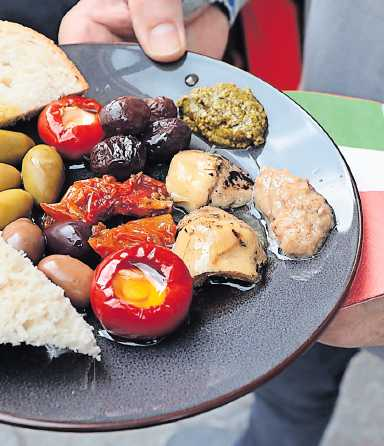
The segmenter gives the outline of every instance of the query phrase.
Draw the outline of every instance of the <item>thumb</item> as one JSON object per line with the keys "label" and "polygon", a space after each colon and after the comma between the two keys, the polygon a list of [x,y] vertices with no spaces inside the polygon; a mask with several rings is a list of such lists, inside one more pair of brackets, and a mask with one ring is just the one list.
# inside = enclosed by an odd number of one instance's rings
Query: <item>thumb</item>
{"label": "thumb", "polygon": [[135,34],[145,53],[151,58],[160,62],[172,62],[182,57],[186,50],[186,41],[181,0],[128,0],[132,23]]}

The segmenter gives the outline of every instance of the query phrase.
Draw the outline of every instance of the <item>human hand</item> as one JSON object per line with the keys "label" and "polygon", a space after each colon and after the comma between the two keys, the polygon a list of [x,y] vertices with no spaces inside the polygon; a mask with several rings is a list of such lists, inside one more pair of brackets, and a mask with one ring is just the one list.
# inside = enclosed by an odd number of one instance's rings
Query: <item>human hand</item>
{"label": "human hand", "polygon": [[223,57],[227,45],[230,27],[229,21],[225,13],[215,6],[212,5],[197,12],[194,18],[186,22],[187,45],[188,50],[219,59]]}
{"label": "human hand", "polygon": [[161,62],[169,62],[179,59],[184,53],[187,47],[191,50],[214,57],[222,57],[227,43],[229,28],[228,20],[224,13],[214,6],[202,8],[191,17],[184,27],[181,0],[80,0],[76,6],[69,11],[62,21],[59,34],[59,43],[102,42],[107,43],[133,41],[137,39],[149,57]]}
{"label": "human hand", "polygon": [[63,44],[68,43],[94,42],[105,43],[111,43],[138,40],[148,56],[158,61],[165,62],[176,60],[182,56],[186,49],[186,41],[181,0],[80,0],[66,15],[62,20],[59,32],[59,43]]}
{"label": "human hand", "polygon": [[355,347],[365,347],[384,346],[384,299],[383,296],[371,299],[364,302],[346,307],[343,307],[338,310],[334,318],[326,328],[319,338],[319,342],[329,345],[348,348]]}

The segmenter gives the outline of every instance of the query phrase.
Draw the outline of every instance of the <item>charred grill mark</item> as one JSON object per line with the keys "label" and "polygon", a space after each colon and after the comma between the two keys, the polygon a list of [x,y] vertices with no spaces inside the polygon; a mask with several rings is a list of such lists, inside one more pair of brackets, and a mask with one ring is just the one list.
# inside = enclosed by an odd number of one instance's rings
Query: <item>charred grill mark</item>
{"label": "charred grill mark", "polygon": [[248,188],[253,187],[253,181],[247,175],[240,171],[238,171],[232,170],[231,172],[230,170],[227,180],[228,184],[235,186],[238,185],[243,188],[246,189],[250,189]]}
{"label": "charred grill mark", "polygon": [[238,240],[241,247],[247,247],[246,243],[243,240],[240,235],[236,230],[232,229],[232,232],[234,235]]}
{"label": "charred grill mark", "polygon": [[228,188],[232,187],[240,189],[247,190],[251,189],[253,187],[253,183],[251,179],[245,174],[243,172],[235,171],[230,171],[228,177],[225,179],[224,184],[224,188]]}

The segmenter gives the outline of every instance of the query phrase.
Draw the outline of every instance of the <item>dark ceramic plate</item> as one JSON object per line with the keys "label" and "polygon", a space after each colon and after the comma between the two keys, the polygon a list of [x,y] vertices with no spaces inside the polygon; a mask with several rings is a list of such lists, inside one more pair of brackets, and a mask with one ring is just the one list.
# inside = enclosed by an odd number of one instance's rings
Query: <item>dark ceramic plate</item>
{"label": "dark ceramic plate", "polygon": [[244,292],[225,286],[209,286],[195,297],[189,324],[173,336],[156,347],[138,348],[123,346],[99,337],[98,341],[102,351],[102,362],[96,363],[80,355],[66,354],[54,360],[49,359],[44,349],[0,347],[0,421],[25,426],[49,429],[80,431],[112,430],[146,426],[178,419],[211,409],[244,395],[278,373],[315,340],[340,303],[352,279],[359,255],[361,235],[361,216],[358,196],[349,170],[334,143],[312,118],[290,99],[264,82],[244,72],[218,61],[192,54],[177,64],[159,66],[146,58],[137,46],[119,45],[81,45],[65,47],[66,51],[83,72],[91,86],[89,94],[104,102],[121,95],[165,95],[176,99],[191,90],[184,80],[191,74],[198,74],[198,85],[205,86],[221,82],[234,82],[241,87],[250,87],[265,106],[269,122],[269,131],[265,148],[256,150],[225,153],[255,176],[257,172],[257,164],[288,168],[297,175],[308,177],[313,185],[325,196],[334,209],[337,225],[318,256],[308,261],[283,261],[270,252],[264,281],[254,289]]}

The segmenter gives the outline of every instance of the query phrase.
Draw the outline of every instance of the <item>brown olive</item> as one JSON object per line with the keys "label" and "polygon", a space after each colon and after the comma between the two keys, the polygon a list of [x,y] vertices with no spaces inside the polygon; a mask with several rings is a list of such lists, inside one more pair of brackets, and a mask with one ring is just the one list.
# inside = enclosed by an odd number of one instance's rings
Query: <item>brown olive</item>
{"label": "brown olive", "polygon": [[148,160],[151,162],[167,162],[178,152],[189,148],[191,137],[191,129],[181,120],[177,118],[168,118],[155,121],[150,124],[145,134],[144,139],[147,149]]}
{"label": "brown olive", "polygon": [[177,108],[173,100],[167,97],[161,96],[155,98],[143,99],[149,107],[151,112],[150,121],[153,122],[157,120],[168,118],[177,118]]}
{"label": "brown olive", "polygon": [[91,170],[96,173],[101,174],[109,174],[120,180],[126,180],[131,174],[141,172],[145,166],[147,155],[147,151],[146,147],[143,143],[133,136],[128,136],[120,135],[108,138],[96,145],[92,150],[89,161]]}
{"label": "brown olive", "polygon": [[122,96],[111,101],[102,108],[99,114],[101,123],[105,131],[108,135],[131,134],[138,134],[144,131],[149,123],[151,112],[149,107],[142,99],[131,96]]}
{"label": "brown olive", "polygon": [[86,260],[92,252],[90,245],[88,244],[88,240],[91,236],[91,226],[81,221],[72,221],[68,222],[62,222],[54,223],[44,230],[45,237],[46,237],[48,253],[57,254],[68,255],[82,260]]}
{"label": "brown olive", "polygon": [[40,261],[37,267],[40,270],[54,283],[63,289],[65,294],[70,300],[73,305],[77,307],[86,307],[89,303],[90,288],[93,276],[93,270],[87,265],[79,260],[67,255],[51,255]]}
{"label": "brown olive", "polygon": [[39,262],[43,255],[45,250],[45,240],[42,232],[40,228],[30,220],[26,218],[21,218],[16,220],[5,227],[2,236],[7,243],[17,250],[22,251],[35,263]]}

